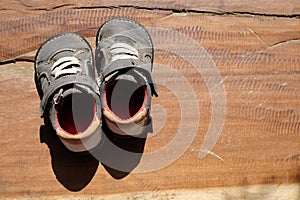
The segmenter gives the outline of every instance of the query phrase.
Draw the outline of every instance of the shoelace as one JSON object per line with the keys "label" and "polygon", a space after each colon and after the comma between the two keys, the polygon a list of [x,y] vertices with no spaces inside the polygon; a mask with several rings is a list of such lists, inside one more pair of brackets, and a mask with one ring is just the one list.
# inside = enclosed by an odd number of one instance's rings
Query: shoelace
{"label": "shoelace", "polygon": [[63,57],[59,59],[52,65],[51,70],[52,71],[51,74],[54,75],[55,79],[61,76],[62,75],[71,74],[75,74],[83,71],[82,70],[80,67],[80,61],[75,57]]}
{"label": "shoelace", "polygon": [[112,54],[112,61],[113,61],[121,59],[137,59],[139,58],[139,54],[137,50],[137,49],[128,44],[124,43],[116,43],[112,45],[110,49],[110,53]]}

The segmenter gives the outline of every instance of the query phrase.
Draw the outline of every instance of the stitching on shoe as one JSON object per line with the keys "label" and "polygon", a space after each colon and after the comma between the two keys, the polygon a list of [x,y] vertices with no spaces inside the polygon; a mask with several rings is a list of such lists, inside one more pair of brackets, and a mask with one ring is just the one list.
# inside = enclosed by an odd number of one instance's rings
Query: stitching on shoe
{"label": "stitching on shoe", "polygon": [[[88,45],[89,49],[91,49],[90,45],[88,43],[84,38],[79,35],[78,34],[69,32],[70,33],[63,33],[59,35],[54,36],[45,42],[41,47],[40,49],[39,47],[38,53],[35,60],[39,60],[38,59],[40,55],[40,53],[45,47],[46,45],[47,47],[47,44],[53,41],[63,37],[67,35],[67,36],[76,37],[81,41]],[[38,64],[36,63],[35,63],[36,65]]]}
{"label": "stitching on shoe", "polygon": [[[116,19],[112,19],[104,24],[99,32],[100,33],[101,30],[103,29],[109,24],[115,21],[119,21],[120,22],[125,21],[130,23],[133,24],[137,25],[138,27],[142,29],[142,30],[145,34],[147,38],[149,43],[150,43],[151,48],[153,48],[152,40],[151,39],[148,32],[144,29],[146,28],[142,26],[142,25],[135,21],[131,19],[123,18],[114,18]],[[99,39],[100,34],[99,34],[97,40],[100,42],[100,37]]]}

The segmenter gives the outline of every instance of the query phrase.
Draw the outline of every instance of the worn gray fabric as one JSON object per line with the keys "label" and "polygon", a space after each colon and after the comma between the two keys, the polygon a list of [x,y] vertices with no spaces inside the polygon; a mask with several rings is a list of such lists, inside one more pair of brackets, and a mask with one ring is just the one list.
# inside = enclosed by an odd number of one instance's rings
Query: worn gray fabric
{"label": "worn gray fabric", "polygon": [[156,96],[158,95],[154,80],[151,73],[153,65],[153,46],[151,38],[149,34],[145,28],[134,20],[123,18],[115,18],[104,23],[99,29],[96,39],[96,65],[99,77],[102,82],[104,81],[104,78],[108,76],[117,71],[133,68],[139,71],[147,78],[147,82],[151,87],[152,94]]}
{"label": "worn gray fabric", "polygon": [[[69,150],[77,152],[88,150],[95,147],[100,141],[100,137],[99,133],[93,133],[100,124],[101,112],[101,106],[99,89],[95,79],[95,73],[93,53],[91,47],[84,38],[77,34],[73,33],[65,33],[52,37],[43,43],[37,52],[34,65],[35,73],[34,77],[37,90],[41,100],[40,107],[40,116],[49,119],[53,128],[63,143]],[[95,102],[95,106],[90,103],[89,108],[90,113],[88,118],[84,119],[86,115],[81,117],[75,116],[73,112],[78,115],[79,111],[85,110],[84,99],[91,99],[91,102]],[[63,113],[71,113],[64,117],[58,118],[58,114],[62,113],[59,106],[65,99],[68,99],[67,108],[71,110],[64,109]],[[79,130],[75,122],[75,118],[81,120],[81,127],[83,123],[85,128]],[[68,131],[72,129],[65,129],[60,125],[68,126],[68,123],[71,123],[73,133]],[[89,141],[94,139],[94,143],[88,142],[88,146],[85,146],[84,141]],[[78,95],[83,96],[78,101]],[[90,125],[87,124],[91,120]],[[78,106],[78,108],[71,106]]]}
{"label": "worn gray fabric", "polygon": [[41,118],[45,115],[49,109],[49,103],[53,100],[53,96],[59,91],[59,89],[65,86],[75,84],[89,86],[95,93],[99,95],[99,92],[95,80],[95,70],[93,64],[93,58],[92,49],[85,39],[78,35],[73,33],[65,33],[63,34],[54,36],[48,40],[41,46],[36,55],[35,64],[35,81],[37,89],[41,99]]}
{"label": "worn gray fabric", "polygon": [[[149,34],[145,28],[137,22],[133,20],[124,18],[116,18],[106,22],[99,28],[96,40],[96,50],[95,54],[96,60],[96,66],[99,77],[102,109],[105,123],[111,131],[120,135],[127,135],[136,136],[142,134],[144,129],[150,130],[152,129],[146,126],[152,125],[150,116],[151,98],[154,95],[158,95],[155,83],[152,76],[153,60],[153,45]],[[135,109],[133,104],[136,104]]]}

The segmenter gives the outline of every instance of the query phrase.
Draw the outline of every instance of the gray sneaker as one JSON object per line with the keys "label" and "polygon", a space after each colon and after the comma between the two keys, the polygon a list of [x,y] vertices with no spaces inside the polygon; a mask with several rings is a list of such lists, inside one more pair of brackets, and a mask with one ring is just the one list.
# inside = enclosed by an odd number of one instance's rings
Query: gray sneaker
{"label": "gray sneaker", "polygon": [[106,22],[99,28],[96,40],[96,65],[99,78],[102,109],[103,115],[103,123],[113,132],[120,135],[125,135],[136,136],[141,135],[151,122],[150,111],[152,95],[158,96],[156,87],[152,76],[153,58],[153,45],[149,34],[145,28],[137,22],[130,19],[120,18],[116,18]]}
{"label": "gray sneaker", "polygon": [[93,62],[93,56],[91,47],[84,38],[74,33],[65,33],[53,37],[46,41],[39,49],[36,55],[35,64],[35,82],[37,90],[41,100],[40,109],[40,116],[50,121],[53,128],[64,145],[70,150],[74,152],[83,152],[94,148],[99,144],[101,137],[100,132],[97,131],[100,126],[101,107],[99,90],[95,80],[95,70]]}

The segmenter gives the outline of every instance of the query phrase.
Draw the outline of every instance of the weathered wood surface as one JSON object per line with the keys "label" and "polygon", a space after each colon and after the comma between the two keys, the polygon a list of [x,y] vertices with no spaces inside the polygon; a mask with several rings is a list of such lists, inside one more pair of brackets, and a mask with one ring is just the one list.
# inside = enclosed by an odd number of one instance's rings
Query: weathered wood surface
{"label": "weathered wood surface", "polygon": [[[78,3],[42,3],[38,1],[0,1],[0,60],[4,62],[0,66],[0,153],[1,157],[0,170],[0,198],[36,198],[56,196],[71,198],[72,190],[81,190],[75,195],[84,195],[77,198],[102,197],[97,195],[122,195],[117,198],[142,199],[147,197],[146,193],[157,199],[170,199],[190,194],[196,199],[215,192],[218,199],[273,199],[277,197],[288,199],[297,199],[300,195],[300,30],[300,20],[295,15],[299,14],[299,4],[295,1],[274,1],[266,6],[262,6],[265,1],[258,1],[246,5],[232,1],[220,1],[211,1],[208,6],[202,1],[188,1],[172,4],[168,1],[149,3],[141,1],[127,1],[126,5],[153,8],[164,8],[159,10],[129,8],[101,8],[105,6],[125,5],[117,1],[96,3],[90,0],[88,4]],[[120,180],[113,178],[104,167],[91,157],[76,157],[65,152],[51,135],[39,130],[43,122],[39,117],[39,100],[33,81],[33,66],[34,52],[44,40],[55,34],[68,31],[77,32],[88,38],[93,48],[97,29],[104,21],[114,17],[131,17],[149,28],[154,41],[167,40],[160,30],[163,28],[175,31],[194,41],[210,55],[222,77],[226,95],[226,114],[225,123],[220,138],[210,154],[203,159],[199,159],[199,151],[211,122],[211,97],[203,76],[197,72],[190,62],[199,59],[191,49],[191,57],[183,58],[170,50],[156,48],[155,59],[156,66],[161,64],[176,70],[186,78],[196,95],[200,111],[197,134],[192,143],[181,157],[170,165],[155,172],[138,174],[132,173]],[[153,105],[160,105],[167,116],[165,124],[161,124],[164,114],[153,112],[155,131],[164,126],[157,134],[147,139],[145,146],[145,153],[156,151],[168,144],[175,135],[180,123],[180,106],[178,98],[167,86],[175,86],[179,88],[185,81],[168,77],[168,73],[160,68],[155,68],[155,77],[163,82],[159,86],[160,96],[153,100]],[[223,9],[227,12],[254,12],[279,15],[273,16],[235,14],[231,15],[199,13],[176,13],[165,8],[198,10],[199,11]],[[185,52],[190,46],[176,46],[181,38],[175,38],[173,48]],[[190,124],[195,123],[195,118],[191,115]],[[203,189],[216,186],[216,190]],[[207,61],[208,57],[204,57],[202,61]],[[118,197],[102,196],[109,198]]]}
{"label": "weathered wood surface", "polygon": [[[25,51],[31,50],[51,35],[58,32],[71,31],[85,31],[85,34],[94,35],[92,30],[98,28],[99,24],[108,19],[114,17],[130,17],[141,21],[146,25],[152,24],[163,17],[177,13],[183,10],[187,10],[191,12],[202,13],[208,12],[226,16],[229,13],[237,13],[238,15],[249,14],[263,15],[266,14],[275,17],[297,18],[300,14],[300,0],[275,1],[260,0],[255,2],[241,1],[206,1],[190,0],[192,1],[171,1],[167,0],[161,1],[104,1],[100,3],[96,1],[81,2],[67,1],[62,2],[58,1],[49,2],[39,1],[18,1],[4,0],[0,2],[0,29],[1,33],[0,46],[2,50],[0,53],[0,62],[18,55]],[[120,9],[114,9],[114,7],[120,7]]]}
{"label": "weathered wood surface", "polygon": [[184,1],[176,0],[154,0],[150,1],[140,0],[117,0],[107,1],[91,0],[83,2],[83,1],[62,0],[45,2],[46,1],[26,0],[2,0],[0,4],[3,11],[6,11],[9,15],[25,13],[29,14],[33,11],[37,12],[38,11],[51,10],[68,7],[73,8],[83,8],[118,7],[132,7],[144,9],[163,9],[179,11],[183,10],[190,11],[229,13],[235,12],[239,13],[243,12],[260,14],[265,15],[300,15],[300,7],[299,0],[288,0],[284,1],[274,0],[258,0],[254,2],[245,0],[212,0],[208,1],[202,0],[188,0]]}

